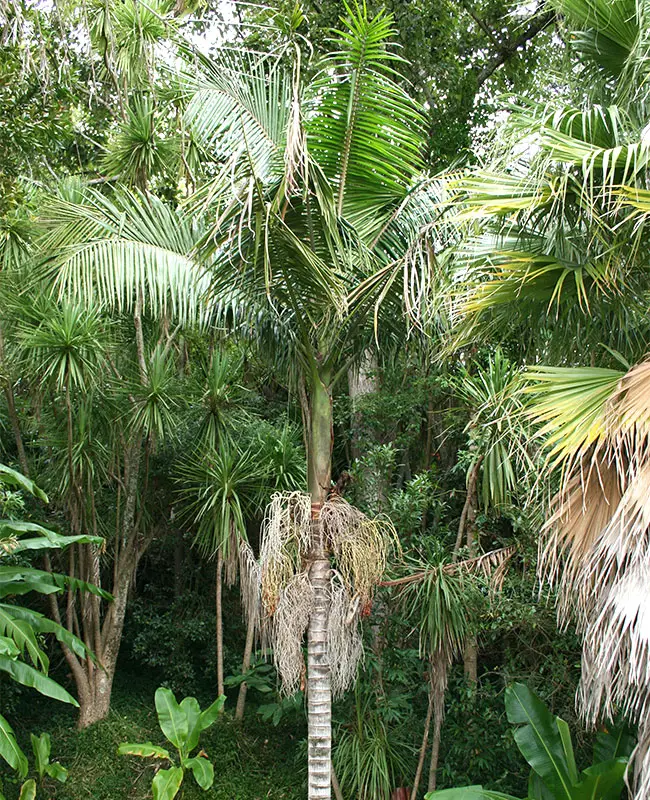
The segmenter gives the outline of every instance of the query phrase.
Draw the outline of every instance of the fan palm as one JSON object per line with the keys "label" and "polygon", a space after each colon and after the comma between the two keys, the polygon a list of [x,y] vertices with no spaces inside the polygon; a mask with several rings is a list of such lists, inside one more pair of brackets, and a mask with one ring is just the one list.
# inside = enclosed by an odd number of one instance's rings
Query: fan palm
{"label": "fan palm", "polygon": [[[548,451],[547,472],[559,471],[560,486],[547,527],[541,570],[561,588],[560,619],[565,623],[568,609],[576,609],[584,634],[581,705],[589,722],[620,705],[639,720],[641,737],[636,757],[637,798],[646,797],[650,788],[649,644],[642,609],[647,605],[645,577],[649,566],[647,545],[647,364],[643,362],[626,371],[596,368],[596,343],[603,343],[606,361],[639,361],[648,348],[647,263],[648,93],[648,5],[642,0],[553,0],[552,4],[563,16],[578,56],[575,73],[588,87],[587,101],[573,105],[562,97],[545,107],[531,105],[513,111],[492,165],[461,177],[454,183],[462,203],[459,216],[470,221],[472,232],[460,253],[468,288],[462,302],[464,335],[477,328],[514,330],[531,347],[534,362],[560,353],[563,367],[537,367],[528,373],[534,384],[530,411]],[[566,367],[567,363],[581,363],[587,353],[593,367]],[[542,332],[531,337],[524,330]]]}
{"label": "fan palm", "polygon": [[[419,239],[421,206],[430,196],[430,183],[419,180],[423,114],[392,78],[391,17],[383,12],[371,18],[363,5],[349,10],[334,53],[322,62],[314,80],[303,84],[300,51],[295,31],[279,57],[256,58],[226,53],[213,61],[195,54],[195,64],[182,75],[187,99],[186,125],[205,151],[213,154],[212,180],[195,192],[186,211],[174,211],[149,197],[121,191],[112,199],[88,191],[81,205],[55,203],[48,214],[52,227],[47,245],[51,273],[60,292],[76,292],[132,309],[139,294],[145,307],[204,318],[233,300],[277,317],[307,387],[308,505],[309,532],[297,542],[307,562],[297,562],[299,572],[308,569],[314,593],[309,609],[310,753],[310,799],[330,796],[330,682],[327,641],[329,550],[351,547],[347,531],[373,531],[366,543],[366,563],[358,560],[345,590],[366,597],[383,566],[382,526],[369,527],[344,503],[328,510],[338,521],[322,536],[320,516],[327,504],[331,485],[332,389],[364,347],[357,342],[371,339],[379,301],[389,304],[401,295],[400,273],[410,308],[422,300],[430,269],[428,250]],[[207,222],[203,238],[195,237],[197,209]],[[289,572],[273,591],[285,591]],[[267,607],[277,608],[278,596]]]}

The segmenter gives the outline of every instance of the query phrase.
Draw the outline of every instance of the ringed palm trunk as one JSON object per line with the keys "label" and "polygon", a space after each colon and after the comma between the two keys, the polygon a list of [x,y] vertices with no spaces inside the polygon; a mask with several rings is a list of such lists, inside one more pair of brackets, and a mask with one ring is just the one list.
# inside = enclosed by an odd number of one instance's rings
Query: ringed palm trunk
{"label": "ringed palm trunk", "polygon": [[323,540],[320,517],[320,510],[327,497],[331,482],[331,464],[333,431],[332,402],[329,375],[324,371],[312,375],[308,464],[309,491],[312,499],[312,529],[310,578],[314,592],[314,605],[308,628],[308,800],[331,800],[331,678],[328,645],[328,626],[330,599],[330,563],[326,544]]}

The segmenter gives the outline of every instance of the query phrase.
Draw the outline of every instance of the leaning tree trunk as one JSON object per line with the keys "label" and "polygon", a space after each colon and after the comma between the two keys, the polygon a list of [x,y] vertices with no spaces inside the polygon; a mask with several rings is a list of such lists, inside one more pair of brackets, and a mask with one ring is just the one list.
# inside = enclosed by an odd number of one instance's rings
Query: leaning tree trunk
{"label": "leaning tree trunk", "polygon": [[321,372],[314,375],[311,386],[308,467],[309,490],[312,498],[312,529],[310,578],[314,592],[314,605],[308,627],[308,800],[331,800],[331,679],[328,642],[328,628],[330,597],[330,563],[326,544],[323,540],[320,518],[320,511],[327,498],[331,483],[331,464],[333,433],[332,400],[328,374]]}
{"label": "leaning tree trunk", "polygon": [[416,800],[423,771],[426,754],[428,747],[428,743],[430,728],[434,705],[434,695],[429,685],[429,695],[427,713],[425,721],[422,743],[421,747],[414,781],[410,797],[410,800]]}

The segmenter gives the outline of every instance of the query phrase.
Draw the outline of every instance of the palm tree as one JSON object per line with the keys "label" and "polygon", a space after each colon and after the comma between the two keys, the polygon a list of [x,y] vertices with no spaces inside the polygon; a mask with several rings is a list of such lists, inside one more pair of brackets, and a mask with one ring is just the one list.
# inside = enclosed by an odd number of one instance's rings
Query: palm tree
{"label": "palm tree", "polygon": [[[336,52],[321,62],[315,78],[304,84],[300,40],[295,28],[280,55],[264,58],[226,53],[214,62],[197,54],[185,74],[186,124],[206,152],[213,152],[212,179],[196,192],[185,211],[174,211],[151,197],[121,190],[111,198],[89,191],[81,204],[51,206],[50,271],[56,290],[98,298],[122,308],[134,308],[138,294],[145,309],[203,318],[240,304],[272,314],[306,386],[306,439],[308,443],[308,496],[286,495],[270,509],[266,531],[281,535],[264,555],[282,562],[283,570],[262,569],[267,612],[274,613],[290,587],[295,590],[305,576],[312,591],[306,604],[309,632],[310,799],[330,797],[330,672],[327,635],[329,611],[330,551],[337,551],[346,592],[367,602],[384,565],[389,529],[368,523],[344,502],[331,502],[332,390],[378,330],[380,300],[395,319],[403,286],[408,307],[413,311],[428,288],[431,249],[420,238],[422,204],[431,203],[430,182],[418,179],[422,141],[422,113],[392,78],[391,17],[383,12],[371,18],[365,6],[355,6],[344,21]],[[205,221],[205,233],[197,239],[199,216]],[[297,538],[284,537],[286,519]],[[267,580],[270,574],[282,575],[272,587]],[[287,562],[284,545],[295,552]]]}
{"label": "palm tree", "polygon": [[[520,370],[505,357],[501,349],[497,348],[485,367],[479,365],[473,371],[462,366],[452,384],[456,394],[471,413],[467,428],[469,442],[469,457],[466,476],[467,495],[460,517],[453,559],[457,559],[464,540],[469,558],[476,557],[479,545],[476,515],[478,509],[502,511],[515,502],[515,498],[524,494],[518,487],[524,477],[532,472],[533,464],[526,447],[526,431],[522,416],[521,381]],[[464,654],[465,672],[472,684],[477,682],[478,645],[476,635],[468,635]]]}
{"label": "palm tree", "polygon": [[[563,17],[576,56],[571,77],[558,86],[557,99],[546,106],[530,103],[513,111],[488,168],[471,171],[453,182],[459,204],[459,218],[472,222],[461,255],[466,291],[460,305],[464,314],[460,336],[508,331],[511,342],[519,339],[521,357],[535,364],[554,360],[562,366],[531,368],[531,417],[539,423],[539,435],[547,449],[546,473],[560,488],[550,510],[541,565],[542,574],[560,587],[559,619],[564,625],[574,611],[584,635],[580,704],[588,723],[621,707],[639,722],[640,742],[634,761],[637,775],[636,798],[647,797],[650,790],[649,640],[640,609],[647,605],[647,517],[647,365],[642,359],[650,344],[647,309],[647,201],[648,155],[647,118],[650,65],[647,48],[647,3],[635,0],[553,0],[551,4]],[[611,368],[624,363],[627,372]]]}

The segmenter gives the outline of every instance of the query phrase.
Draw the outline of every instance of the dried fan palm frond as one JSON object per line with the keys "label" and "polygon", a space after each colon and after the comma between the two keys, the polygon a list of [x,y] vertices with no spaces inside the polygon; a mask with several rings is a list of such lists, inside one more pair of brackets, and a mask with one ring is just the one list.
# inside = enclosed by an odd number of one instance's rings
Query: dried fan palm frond
{"label": "dried fan palm frond", "polygon": [[579,697],[584,716],[590,724],[595,724],[601,712],[611,720],[619,709],[634,719],[646,719],[650,710],[650,565],[646,564],[626,571],[623,577],[605,589],[595,610],[595,619],[589,623],[585,635],[585,649]]}
{"label": "dried fan palm frond", "polygon": [[631,791],[634,792],[634,797],[640,800],[650,797],[650,723],[646,723],[639,727],[637,734],[638,743],[630,758],[631,769],[628,769],[628,774],[627,779],[629,782]]}
{"label": "dried fan palm frond", "polygon": [[328,545],[335,557],[340,575],[350,594],[360,596],[362,614],[370,604],[374,587],[379,583],[385,571],[389,553],[392,547],[399,549],[399,544],[395,530],[391,522],[384,518],[369,519],[360,511],[338,496],[323,505],[320,516],[323,531]]}
{"label": "dried fan palm frond", "polygon": [[311,521],[311,496],[302,492],[285,492],[273,494],[262,524],[261,537],[262,544],[260,554],[262,603],[267,614],[272,616],[277,607],[281,591],[301,568],[301,557],[308,554],[310,547]]}
{"label": "dried fan palm frond", "polygon": [[359,600],[358,596],[351,597],[345,585],[337,574],[333,573],[332,578],[330,610],[328,624],[328,642],[331,672],[331,681],[333,697],[338,698],[352,685],[356,677],[358,666],[363,657],[363,645],[360,627],[358,610]]}
{"label": "dried fan palm frond", "polygon": [[305,572],[299,572],[293,576],[280,592],[279,599],[272,621],[273,660],[281,680],[282,691],[288,696],[299,690],[305,669],[302,647],[302,640],[308,625],[314,602],[314,591],[308,576]]}
{"label": "dried fan palm frond", "polygon": [[600,463],[592,470],[586,479],[583,474],[575,475],[566,486],[552,501],[553,513],[544,525],[543,535],[540,540],[538,570],[541,583],[559,588],[558,607],[558,620],[561,628],[566,628],[572,616],[571,611],[575,606],[586,610],[593,596],[593,586],[589,584],[583,585],[578,577],[589,558],[599,534],[612,518],[622,497],[618,476],[615,467]]}
{"label": "dried fan palm frond", "polygon": [[597,425],[592,425],[593,437],[574,440],[573,447],[565,448],[562,459],[563,479],[544,530],[540,562],[541,578],[559,589],[558,616],[564,625],[573,611],[584,637],[581,682],[578,695],[579,707],[587,722],[594,725],[600,716],[611,717],[621,710],[640,725],[639,746],[633,758],[637,800],[646,800],[650,786],[650,360],[634,366],[614,383],[599,388],[597,402],[583,403],[588,395],[580,389],[580,375],[584,373],[587,390],[593,370],[572,370],[570,391],[547,394],[542,406],[541,421],[553,420],[549,446],[556,448],[567,430],[571,431],[593,417],[596,409]]}

